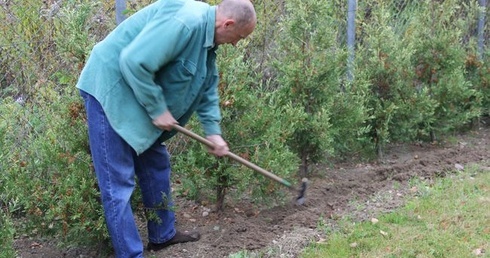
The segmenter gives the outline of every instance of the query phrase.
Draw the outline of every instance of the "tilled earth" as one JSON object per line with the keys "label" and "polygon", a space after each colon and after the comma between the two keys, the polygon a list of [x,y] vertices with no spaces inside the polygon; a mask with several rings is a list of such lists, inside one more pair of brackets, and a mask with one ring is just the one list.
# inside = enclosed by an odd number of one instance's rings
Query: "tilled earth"
{"label": "tilled earth", "polygon": [[[146,253],[145,257],[227,257],[231,254],[246,250],[249,256],[272,257],[296,257],[309,242],[328,239],[328,235],[316,229],[320,222],[335,229],[336,221],[345,216],[358,220],[366,220],[402,205],[406,197],[415,194],[408,184],[409,179],[429,180],[446,175],[459,169],[477,164],[490,173],[490,127],[484,126],[469,133],[451,138],[451,142],[435,144],[424,143],[407,145],[393,145],[386,149],[384,158],[375,162],[367,163],[356,162],[336,164],[332,167],[316,166],[315,175],[311,177],[307,191],[306,203],[302,206],[298,206],[293,203],[268,209],[259,209],[246,202],[242,203],[228,203],[224,212],[217,214],[210,211],[211,207],[206,207],[189,201],[177,199],[178,207],[177,215],[179,228],[200,230],[202,237],[200,241],[172,246],[159,252]],[[100,253],[94,248],[75,248],[61,249],[56,246],[56,241],[51,241],[25,237],[14,241],[19,258],[40,257],[46,258],[57,257],[101,257]],[[145,239],[144,226],[141,233]]]}

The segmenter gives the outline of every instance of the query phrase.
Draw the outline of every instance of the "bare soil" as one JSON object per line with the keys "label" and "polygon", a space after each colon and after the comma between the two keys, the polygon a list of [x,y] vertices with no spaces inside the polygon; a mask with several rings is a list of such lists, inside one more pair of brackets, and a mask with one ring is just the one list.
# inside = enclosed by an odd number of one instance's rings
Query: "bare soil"
{"label": "bare soil", "polygon": [[[448,175],[459,169],[477,164],[490,173],[490,127],[482,123],[482,127],[469,133],[452,137],[450,141],[442,143],[395,144],[386,149],[384,158],[373,162],[365,163],[354,161],[327,166],[319,164],[310,179],[307,191],[306,202],[302,207],[293,203],[268,209],[260,209],[245,201],[241,203],[228,203],[223,213],[219,214],[210,212],[211,208],[186,200],[177,199],[178,209],[177,214],[178,228],[200,230],[202,238],[197,242],[175,245],[158,252],[146,253],[145,257],[225,257],[246,249],[250,257],[260,253],[262,257],[296,257],[306,245],[312,241],[328,239],[328,234],[317,229],[320,222],[335,229],[337,221],[346,216],[359,221],[369,219],[384,212],[388,212],[402,205],[408,196],[415,194],[409,184],[409,179],[428,180]],[[34,257],[102,257],[97,248],[58,248],[55,240],[43,240],[32,237],[25,237],[15,240],[15,246],[19,257],[27,258]],[[140,233],[145,240],[144,225]]]}

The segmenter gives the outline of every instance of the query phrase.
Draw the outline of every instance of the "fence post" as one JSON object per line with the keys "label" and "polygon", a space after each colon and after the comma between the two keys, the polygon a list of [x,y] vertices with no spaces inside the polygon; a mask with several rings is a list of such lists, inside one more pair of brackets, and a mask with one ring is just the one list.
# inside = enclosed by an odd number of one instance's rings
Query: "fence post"
{"label": "fence post", "polygon": [[484,36],[485,24],[485,18],[487,1],[485,0],[479,0],[480,11],[479,15],[478,30],[478,56],[481,61],[483,59],[484,47],[484,40],[485,34]]}
{"label": "fence post", "polygon": [[354,77],[354,73],[353,71],[354,67],[355,49],[355,21],[357,5],[357,0],[348,0],[347,26],[347,47],[348,51],[347,72],[347,77],[348,81],[352,81]]}
{"label": "fence post", "polygon": [[118,25],[123,21],[127,18],[126,17],[123,12],[126,10],[126,0],[116,0],[115,2],[116,20],[116,24]]}

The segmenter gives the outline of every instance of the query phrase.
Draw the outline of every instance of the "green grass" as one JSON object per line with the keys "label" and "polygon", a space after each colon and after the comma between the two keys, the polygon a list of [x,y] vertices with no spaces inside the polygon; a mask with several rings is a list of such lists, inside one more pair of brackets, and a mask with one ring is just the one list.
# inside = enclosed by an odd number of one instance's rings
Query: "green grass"
{"label": "green grass", "polygon": [[328,236],[326,241],[322,243],[313,243],[305,249],[301,257],[305,258],[314,257],[490,257],[490,171],[484,169],[472,168],[449,178],[437,179],[431,186],[423,182],[417,182],[415,186],[418,190],[417,197],[407,202],[406,206],[392,213],[381,215],[376,224],[370,221],[358,223],[350,221],[344,221],[339,230]]}

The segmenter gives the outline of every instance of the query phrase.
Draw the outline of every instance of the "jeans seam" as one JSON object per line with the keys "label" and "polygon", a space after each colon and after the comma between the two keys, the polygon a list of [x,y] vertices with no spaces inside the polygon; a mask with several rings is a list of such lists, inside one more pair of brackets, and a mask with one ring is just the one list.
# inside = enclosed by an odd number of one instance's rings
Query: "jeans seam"
{"label": "jeans seam", "polygon": [[[164,205],[163,209],[169,209],[169,196],[167,196],[165,192],[160,192],[161,198],[159,196],[155,196],[155,195],[154,191],[150,191],[152,200],[161,199],[162,199],[160,203],[152,203],[152,206]],[[157,238],[152,238],[150,235],[149,238],[150,242],[155,243],[164,243],[171,240],[174,236],[175,236],[176,232],[175,228],[173,228],[173,232],[166,236],[167,237],[161,238],[158,234]],[[169,167],[170,165],[170,158],[165,146],[163,146],[165,154],[164,157],[166,160],[165,164],[166,163]],[[151,173],[147,168],[147,167],[144,161],[142,159],[141,164],[143,168],[144,168],[142,173],[146,174]],[[153,150],[154,146],[152,146],[148,151],[160,151],[158,147],[157,150]],[[150,180],[150,185],[152,185],[156,182]],[[166,198],[162,198],[165,193]],[[154,187],[150,187],[151,190]]]}
{"label": "jeans seam", "polygon": [[[147,175],[149,174],[149,172],[147,168],[147,165],[144,159],[140,161],[142,162],[141,163],[142,169],[144,174]],[[158,204],[154,203],[154,202],[157,198],[155,196],[154,192],[151,190],[150,190],[151,200],[152,201],[151,205],[154,206]],[[150,184],[149,189],[154,189],[153,188],[153,182],[154,181],[150,180],[149,183]],[[149,151],[151,151],[151,147],[150,150],[146,150]],[[157,242],[159,242],[158,240],[157,238]],[[147,178],[147,176],[144,177]]]}
{"label": "jeans seam", "polygon": [[[106,173],[106,186],[110,189],[107,189],[108,194],[110,195],[111,203],[110,203],[112,211],[113,216],[115,216],[114,221],[114,229],[116,232],[116,237],[118,244],[118,245],[122,245],[121,237],[119,233],[119,228],[117,216],[118,216],[117,211],[117,210],[113,196],[112,183],[112,177],[110,171],[109,173],[110,168],[109,163],[107,149],[107,127],[106,125],[107,121],[104,116],[100,116],[102,128],[103,128],[101,138],[102,136],[103,142],[103,147],[104,145],[103,152],[104,164],[106,167],[105,171]],[[105,218],[108,219],[113,219],[113,218]]]}

